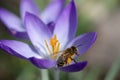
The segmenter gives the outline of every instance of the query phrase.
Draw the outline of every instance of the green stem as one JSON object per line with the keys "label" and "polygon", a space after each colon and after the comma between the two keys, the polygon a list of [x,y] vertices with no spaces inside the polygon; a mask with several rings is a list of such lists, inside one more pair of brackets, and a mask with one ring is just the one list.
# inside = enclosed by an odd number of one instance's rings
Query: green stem
{"label": "green stem", "polygon": [[49,80],[48,70],[46,69],[42,69],[40,70],[41,72],[41,79],[39,80]]}
{"label": "green stem", "polygon": [[60,80],[59,73],[61,72],[59,70],[55,70],[54,68],[54,73],[53,77],[54,75],[54,80]]}
{"label": "green stem", "polygon": [[118,56],[118,57],[111,67],[109,71],[108,70],[108,74],[106,76],[105,80],[114,80],[114,79],[118,73],[120,68],[120,56]]}

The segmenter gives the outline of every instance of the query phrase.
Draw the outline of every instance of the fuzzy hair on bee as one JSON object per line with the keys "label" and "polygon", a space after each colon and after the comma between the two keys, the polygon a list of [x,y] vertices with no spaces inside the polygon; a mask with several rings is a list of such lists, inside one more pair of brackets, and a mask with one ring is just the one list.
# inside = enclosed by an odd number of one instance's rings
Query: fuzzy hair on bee
{"label": "fuzzy hair on bee", "polygon": [[66,65],[69,65],[71,61],[77,62],[75,61],[77,60],[73,59],[74,55],[77,55],[78,53],[78,48],[74,46],[73,46],[69,48],[68,48],[62,52],[60,56],[58,57],[57,61],[57,65],[58,67],[62,67]]}

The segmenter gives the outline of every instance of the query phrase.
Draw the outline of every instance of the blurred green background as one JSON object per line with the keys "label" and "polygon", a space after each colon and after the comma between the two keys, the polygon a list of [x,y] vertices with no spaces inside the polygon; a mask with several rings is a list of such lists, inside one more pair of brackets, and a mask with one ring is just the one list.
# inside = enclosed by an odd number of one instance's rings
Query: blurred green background
{"label": "blurred green background", "polygon": [[[74,73],[70,73],[60,72],[60,80],[120,80],[120,34],[120,0],[76,0],[76,3],[78,11],[78,27],[76,36],[86,32],[95,31],[98,33],[98,37],[96,42],[95,43],[92,48],[89,49],[89,51],[79,58],[81,59],[90,61],[86,68],[82,71]],[[0,80],[39,80],[40,76],[41,77],[40,72],[41,71],[30,63],[26,61],[19,59],[8,54],[1,50],[0,51]],[[0,0],[0,7],[3,7],[16,14],[19,15],[19,5],[20,1],[18,0]],[[0,21],[0,39],[18,39],[16,38],[11,36],[8,31],[4,24]],[[49,3],[49,0],[36,0],[37,4],[40,6],[41,10]],[[53,80],[53,77],[52,70],[49,70],[49,80]]]}

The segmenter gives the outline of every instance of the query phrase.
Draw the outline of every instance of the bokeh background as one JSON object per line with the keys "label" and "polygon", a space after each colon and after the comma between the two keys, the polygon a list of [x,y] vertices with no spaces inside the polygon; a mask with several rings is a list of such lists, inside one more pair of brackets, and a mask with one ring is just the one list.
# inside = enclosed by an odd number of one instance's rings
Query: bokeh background
{"label": "bokeh background", "polygon": [[[79,58],[81,59],[90,61],[89,62],[87,66],[84,70],[79,72],[71,73],[60,72],[60,80],[120,80],[120,0],[76,0],[76,3],[78,11],[78,27],[76,36],[86,32],[94,31],[98,33],[98,35],[97,39],[95,43],[84,55]],[[0,51],[0,80],[37,80],[41,77],[40,72],[41,71],[30,63],[24,60],[19,59],[8,54],[1,50]],[[12,12],[13,12],[19,16],[19,6],[20,0],[0,0],[0,7],[3,7],[7,9]],[[0,21],[0,39],[18,39],[10,35],[5,25]],[[50,0],[35,0],[42,10],[48,4]],[[52,80],[53,80],[53,77],[52,70],[49,70],[49,79]]]}

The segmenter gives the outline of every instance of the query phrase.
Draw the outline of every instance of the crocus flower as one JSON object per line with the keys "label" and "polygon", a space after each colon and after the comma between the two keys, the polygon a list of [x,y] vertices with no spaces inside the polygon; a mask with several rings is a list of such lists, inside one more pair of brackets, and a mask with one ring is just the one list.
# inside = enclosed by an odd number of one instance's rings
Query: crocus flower
{"label": "crocus flower", "polygon": [[[0,40],[0,48],[6,51],[12,55],[20,58],[25,59],[29,61],[39,68],[43,69],[56,68],[63,71],[68,72],[75,72],[84,69],[87,64],[87,61],[80,61],[76,63],[72,61],[69,61],[70,64],[60,67],[59,68],[56,64],[57,58],[60,53],[58,52],[63,51],[72,46],[75,46],[78,48],[78,54],[75,58],[81,55],[87,51],[95,41],[96,39],[96,32],[89,32],[81,35],[77,37],[75,37],[77,26],[77,14],[75,5],[74,0],[72,0],[65,8],[62,13],[61,13],[59,18],[56,23],[56,24],[52,34],[50,30],[47,26],[46,28],[46,26],[41,19],[34,15],[30,13],[26,13],[25,20],[25,22],[26,30],[33,46],[32,47],[25,43],[19,41],[11,40]],[[79,45],[81,46],[77,47]]]}
{"label": "crocus flower", "polygon": [[[56,21],[58,17],[61,12],[64,5],[64,0],[52,0],[50,4],[48,4],[48,5],[43,12],[40,12],[39,8],[38,7],[35,3],[34,0],[21,0],[20,8],[20,12],[21,18],[12,13],[7,10],[3,8],[0,8],[0,19],[6,26],[12,34],[13,35],[20,38],[26,38],[27,36],[25,26],[23,25],[25,16],[26,11],[27,12],[29,12],[37,16],[49,27],[52,32],[53,30],[54,24]],[[50,16],[53,15],[55,16]]]}

